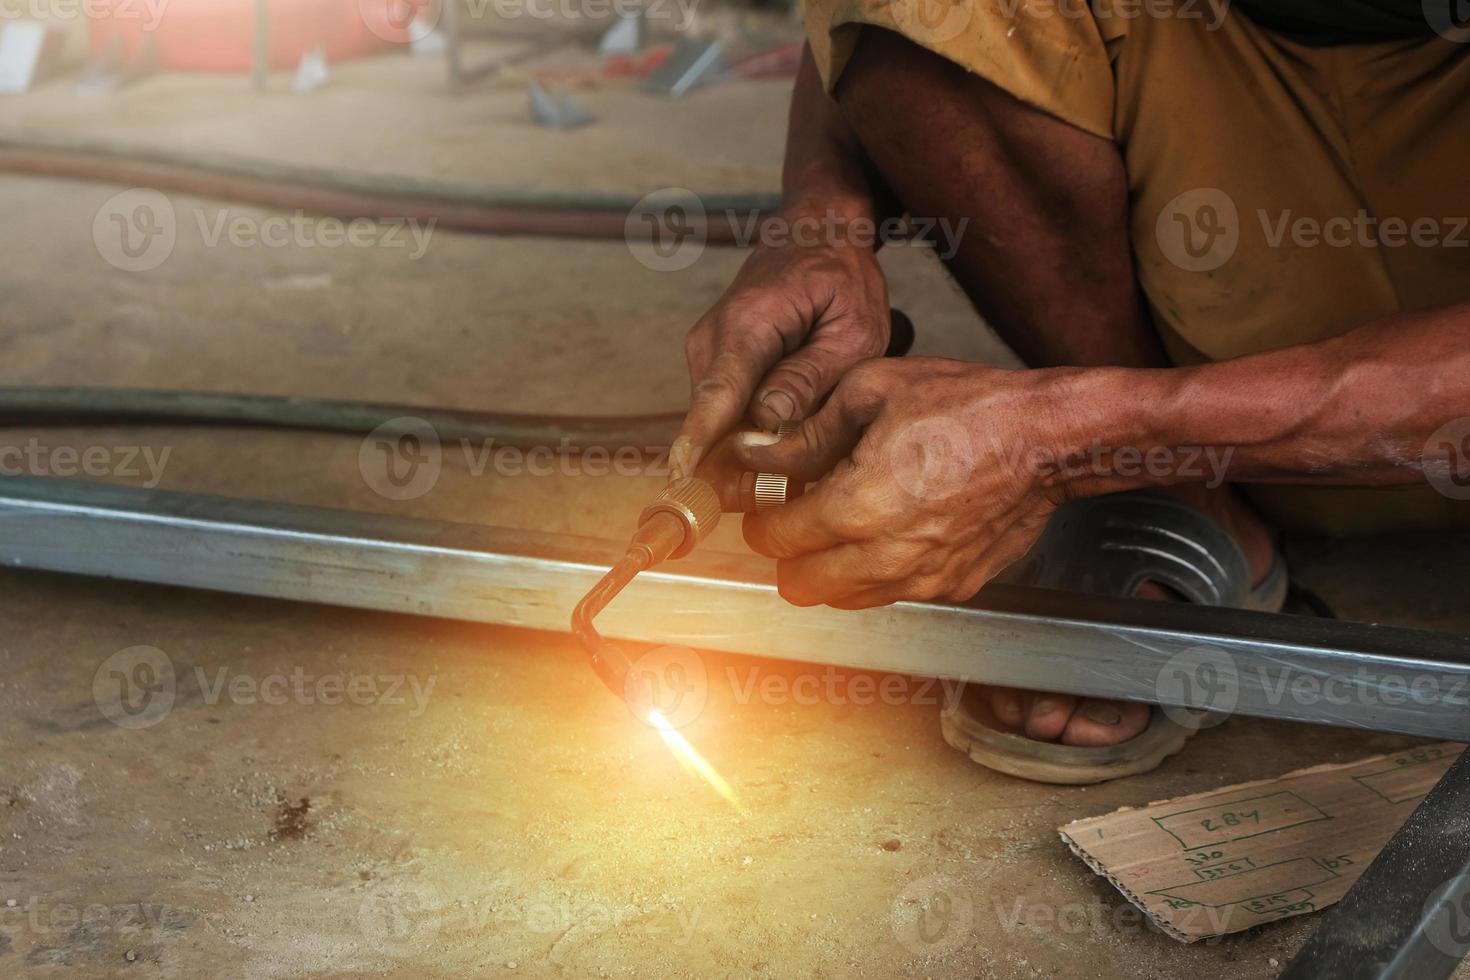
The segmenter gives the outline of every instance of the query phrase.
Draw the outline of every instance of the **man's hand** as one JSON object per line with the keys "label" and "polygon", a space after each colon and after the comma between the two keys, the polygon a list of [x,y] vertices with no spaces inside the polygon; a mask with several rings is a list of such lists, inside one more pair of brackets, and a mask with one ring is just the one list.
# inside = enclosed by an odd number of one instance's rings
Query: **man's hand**
{"label": "man's hand", "polygon": [[864,608],[901,600],[966,599],[1031,546],[1064,496],[1046,463],[1055,458],[1060,417],[1046,371],[1019,372],[933,358],[869,361],[849,371],[820,412],[783,440],[764,433],[746,433],[737,440],[736,454],[750,470],[781,472],[820,484],[782,507],[745,518],[745,540],[758,552],[777,559],[780,594],[797,605],[826,604],[841,608]]}
{"label": "man's hand", "polygon": [[[855,243],[788,244],[777,247],[757,246],[721,299],[691,330],[685,343],[692,388],[691,407],[671,453],[673,477],[685,476],[717,441],[736,427],[749,411],[757,424],[771,430],[784,420],[804,418],[851,366],[885,351],[889,336],[889,312],[886,282],[872,249]],[[776,220],[795,222],[800,216],[788,212]]]}

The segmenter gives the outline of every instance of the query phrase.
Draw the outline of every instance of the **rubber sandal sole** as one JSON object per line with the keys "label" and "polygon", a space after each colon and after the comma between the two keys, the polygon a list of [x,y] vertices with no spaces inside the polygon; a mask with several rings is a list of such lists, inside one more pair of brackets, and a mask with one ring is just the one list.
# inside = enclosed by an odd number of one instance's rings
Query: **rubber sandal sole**
{"label": "rubber sandal sole", "polygon": [[[1188,724],[1181,724],[1159,707],[1153,707],[1146,730],[1128,741],[1105,747],[1079,747],[1035,740],[1002,730],[978,696],[963,696],[942,711],[939,723],[945,742],[982,766],[1019,778],[1057,785],[1089,785],[1149,772],[1180,751],[1201,728],[1221,724],[1224,719],[1210,713],[1175,710],[1172,715],[1188,714]],[[1243,595],[1236,593],[1235,607],[1279,613],[1286,603],[1290,585],[1288,570],[1283,556],[1278,550],[1266,575]]]}

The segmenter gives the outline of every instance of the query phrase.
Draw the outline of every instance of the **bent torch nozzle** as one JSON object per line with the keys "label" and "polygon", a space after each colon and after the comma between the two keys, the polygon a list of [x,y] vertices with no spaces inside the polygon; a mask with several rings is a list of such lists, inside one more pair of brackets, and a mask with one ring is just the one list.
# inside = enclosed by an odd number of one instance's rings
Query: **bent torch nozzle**
{"label": "bent torch nozzle", "polygon": [[[673,482],[644,511],[626,553],[577,605],[572,616],[572,629],[591,656],[592,666],[607,686],[645,716],[653,700],[644,680],[631,676],[631,662],[617,647],[603,639],[592,626],[592,620],[640,572],[671,558],[683,557],[714,530],[722,511],[748,513],[782,505],[803,492],[805,484],[789,482],[787,475],[749,472],[739,467],[728,439],[715,448],[693,475]],[[913,324],[901,310],[891,310],[889,345],[884,356],[903,357],[916,339]],[[777,434],[785,436],[799,427],[799,422],[787,421],[778,426]]]}
{"label": "bent torch nozzle", "polygon": [[[730,440],[723,441],[698,468],[695,475],[672,482],[642,513],[637,529],[624,555],[577,605],[572,616],[572,630],[590,654],[593,669],[609,688],[645,716],[653,701],[645,681],[631,675],[631,662],[616,646],[603,639],[592,626],[592,620],[640,572],[671,558],[683,557],[714,530],[722,511],[747,513],[779,506],[804,492],[805,484],[788,482],[787,475],[749,472],[738,466]],[[915,341],[915,326],[901,310],[890,310],[889,342],[885,357],[903,357]],[[799,427],[799,422],[787,421],[778,426],[778,434],[785,436]]]}
{"label": "bent torch nozzle", "polygon": [[[637,574],[666,560],[686,556],[717,527],[722,511],[749,512],[783,504],[788,498],[788,481],[784,475],[743,472],[733,465],[733,454],[725,447],[714,452],[695,476],[674,481],[642,512],[636,530],[624,555],[578,604],[572,616],[572,629],[589,653],[594,670],[606,685],[643,715],[652,705],[652,696],[641,679],[631,675],[631,662],[618,647],[599,636],[591,621]],[[785,422],[779,431],[784,435],[795,426]]]}
{"label": "bent torch nozzle", "polygon": [[652,707],[651,692],[643,689],[642,681],[630,675],[631,663],[621,650],[601,637],[592,625],[592,619],[639,573],[668,559],[685,556],[717,526],[721,512],[720,497],[711,484],[697,477],[688,477],[671,484],[644,510],[624,555],[578,604],[572,615],[572,630],[588,651],[595,671],[608,687],[635,707]]}

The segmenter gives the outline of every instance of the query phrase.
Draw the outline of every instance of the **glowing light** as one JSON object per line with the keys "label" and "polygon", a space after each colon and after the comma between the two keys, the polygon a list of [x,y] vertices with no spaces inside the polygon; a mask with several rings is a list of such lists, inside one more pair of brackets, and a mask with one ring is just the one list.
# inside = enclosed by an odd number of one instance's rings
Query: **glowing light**
{"label": "glowing light", "polygon": [[743,815],[749,815],[748,811],[730,786],[719,774],[657,709],[652,709],[648,717],[650,724],[657,730],[680,763],[688,770],[701,776],[714,789]]}

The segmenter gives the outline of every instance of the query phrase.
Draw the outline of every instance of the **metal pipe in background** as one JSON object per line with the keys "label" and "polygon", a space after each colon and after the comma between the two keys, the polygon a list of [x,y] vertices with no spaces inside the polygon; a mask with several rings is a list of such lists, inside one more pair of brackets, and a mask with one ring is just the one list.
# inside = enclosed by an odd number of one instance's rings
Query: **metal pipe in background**
{"label": "metal pipe in background", "polygon": [[[849,667],[1192,707],[1470,742],[1470,638],[1420,630],[1016,587],[989,587],[968,604],[907,603],[860,611],[792,607],[778,596],[768,560],[705,552],[644,574],[598,618],[605,636]],[[4,565],[565,632],[571,609],[623,552],[621,542],[35,477],[0,477],[0,564]]]}

